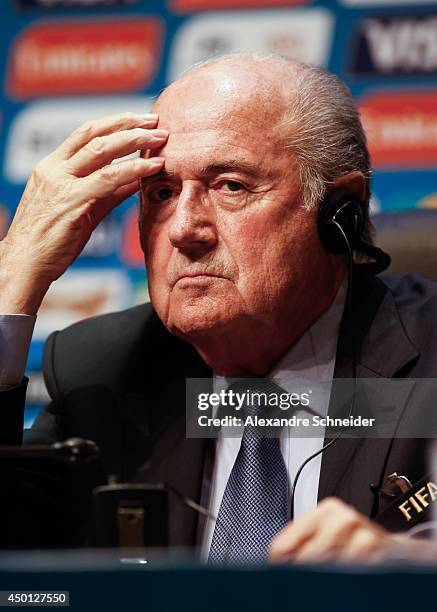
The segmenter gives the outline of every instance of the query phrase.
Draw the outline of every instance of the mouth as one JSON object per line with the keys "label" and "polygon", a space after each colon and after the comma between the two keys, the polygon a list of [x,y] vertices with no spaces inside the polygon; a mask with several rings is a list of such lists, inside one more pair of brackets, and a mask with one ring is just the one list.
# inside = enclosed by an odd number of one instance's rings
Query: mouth
{"label": "mouth", "polygon": [[208,279],[214,278],[221,279],[225,279],[225,277],[219,275],[206,272],[202,272],[187,272],[182,274],[178,276],[174,284],[175,285],[180,281],[193,282],[200,281],[204,281]]}

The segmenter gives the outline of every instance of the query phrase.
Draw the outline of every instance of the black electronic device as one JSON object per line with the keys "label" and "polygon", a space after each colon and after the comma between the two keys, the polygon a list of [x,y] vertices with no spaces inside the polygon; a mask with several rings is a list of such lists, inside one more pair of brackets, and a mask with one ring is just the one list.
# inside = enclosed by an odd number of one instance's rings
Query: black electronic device
{"label": "black electronic device", "polygon": [[347,254],[349,248],[374,260],[363,264],[371,274],[377,274],[387,269],[390,264],[390,256],[381,249],[363,239],[365,227],[368,221],[368,213],[363,201],[358,195],[344,188],[340,188],[328,193],[319,206],[318,215],[318,228],[320,240],[327,251],[337,255]]}
{"label": "black electronic device", "polygon": [[39,548],[44,549],[69,548],[87,546],[92,543],[92,492],[95,487],[106,483],[107,479],[101,463],[98,448],[93,442],[77,438],[72,438],[65,441],[46,446],[0,446],[0,477],[2,500],[0,507],[0,548],[5,549]]}
{"label": "black electronic device", "polygon": [[93,491],[94,543],[96,547],[111,547],[144,549],[153,548],[163,548],[168,546],[168,509],[167,490],[165,484],[148,484],[124,483],[98,487]]}

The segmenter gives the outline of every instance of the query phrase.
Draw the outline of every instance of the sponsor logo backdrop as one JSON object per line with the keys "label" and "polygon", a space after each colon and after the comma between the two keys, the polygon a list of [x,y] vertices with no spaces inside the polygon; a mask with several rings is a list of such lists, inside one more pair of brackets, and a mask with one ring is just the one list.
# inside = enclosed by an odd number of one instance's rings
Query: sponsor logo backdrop
{"label": "sponsor logo backdrop", "polygon": [[[362,111],[375,167],[373,211],[437,206],[437,0],[188,0],[3,0],[0,9],[0,59],[2,66],[0,133],[0,239],[6,230],[34,163],[58,145],[69,132],[87,119],[125,110],[148,112],[154,96],[191,64],[219,53],[244,50],[274,52],[328,67],[348,83]],[[128,200],[97,228],[81,257],[64,277],[54,284],[41,309],[27,368],[32,377],[29,394],[28,424],[46,398],[40,374],[43,341],[51,331],[83,318],[133,305],[147,299],[146,280],[137,230],[135,198]]]}

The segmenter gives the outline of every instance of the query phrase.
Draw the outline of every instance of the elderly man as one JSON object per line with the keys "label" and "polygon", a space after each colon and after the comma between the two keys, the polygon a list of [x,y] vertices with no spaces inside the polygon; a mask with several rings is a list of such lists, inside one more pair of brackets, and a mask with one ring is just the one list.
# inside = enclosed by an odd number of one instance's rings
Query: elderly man
{"label": "elderly man", "polygon": [[[191,70],[165,90],[156,103],[153,116],[125,114],[85,123],[35,168],[9,231],[1,246],[1,297],[3,344],[1,379],[4,440],[18,442],[24,395],[23,366],[35,316],[48,288],[78,256],[99,221],[141,185],[140,229],[152,304],[80,323],[50,337],[45,352],[45,377],[52,401],[25,436],[25,442],[49,442],[74,435],[94,439],[100,446],[107,469],[125,479],[168,481],[189,497],[208,506],[221,520],[215,525],[199,525],[195,513],[175,501],[170,508],[170,540],[173,545],[200,545],[209,558],[224,560],[220,547],[247,547],[256,559],[264,558],[274,533],[252,530],[260,516],[270,516],[280,532],[271,544],[270,557],[278,561],[373,558],[397,541],[408,548],[407,539],[391,535],[369,520],[378,510],[377,499],[369,488],[395,469],[417,481],[426,472],[424,446],[420,440],[340,440],[306,467],[296,492],[294,520],[286,524],[289,485],[303,461],[323,447],[323,440],[274,440],[267,449],[245,456],[241,440],[211,442],[185,437],[185,379],[191,377],[295,377],[324,378],[351,376],[353,356],[358,377],[434,376],[437,368],[428,348],[436,339],[432,319],[437,301],[436,287],[424,282],[387,284],[364,273],[354,287],[351,315],[354,338],[352,351],[350,330],[341,324],[347,283],[347,258],[324,249],[318,232],[318,209],[325,196],[343,190],[368,206],[370,167],[365,138],[349,92],[337,79],[323,70],[272,56],[239,55],[220,58]],[[141,148],[147,154],[111,166],[111,161]],[[219,542],[218,525],[226,525],[232,542]],[[268,465],[269,496],[262,476],[253,469]]]}

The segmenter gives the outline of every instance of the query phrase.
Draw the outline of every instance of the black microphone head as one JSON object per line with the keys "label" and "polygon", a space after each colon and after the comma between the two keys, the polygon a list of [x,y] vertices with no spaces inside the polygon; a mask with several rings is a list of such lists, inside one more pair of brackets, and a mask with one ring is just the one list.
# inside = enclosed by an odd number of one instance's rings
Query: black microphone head
{"label": "black microphone head", "polygon": [[359,264],[361,270],[363,269],[370,274],[376,275],[386,270],[390,266],[391,260],[390,255],[378,247],[362,240],[358,240],[352,244],[353,250],[357,252],[365,255],[374,261]]}

